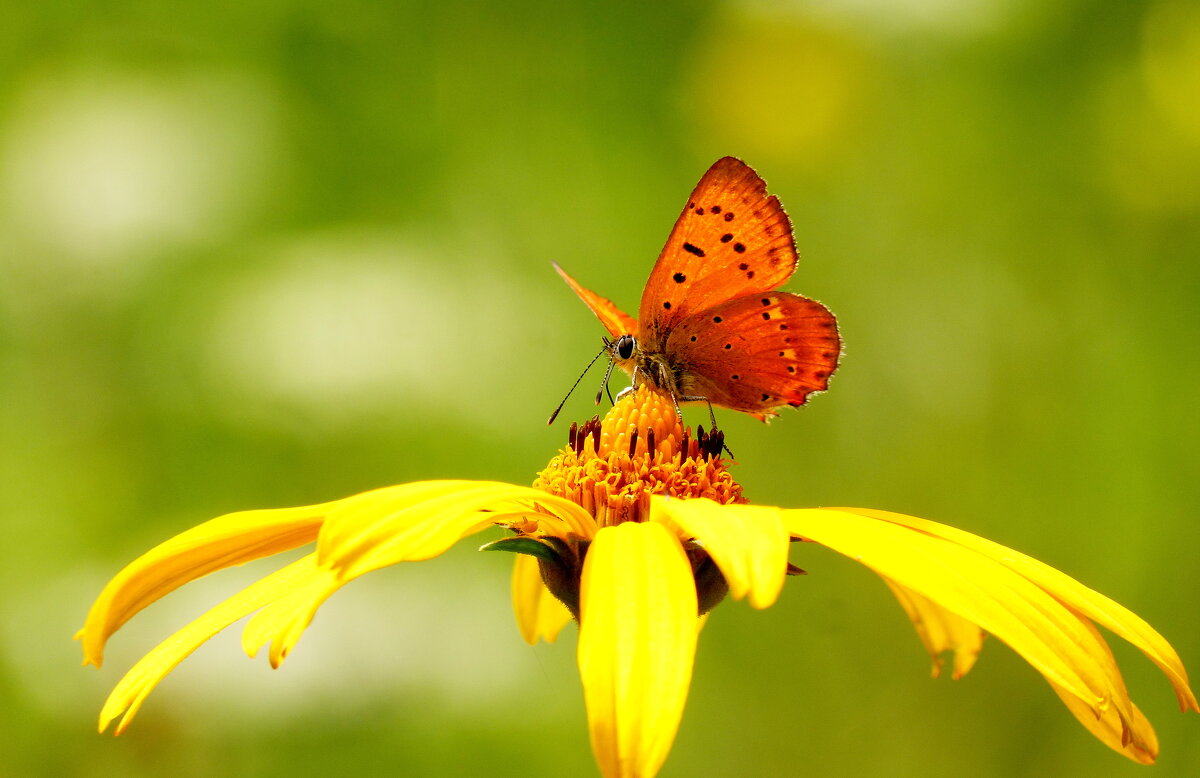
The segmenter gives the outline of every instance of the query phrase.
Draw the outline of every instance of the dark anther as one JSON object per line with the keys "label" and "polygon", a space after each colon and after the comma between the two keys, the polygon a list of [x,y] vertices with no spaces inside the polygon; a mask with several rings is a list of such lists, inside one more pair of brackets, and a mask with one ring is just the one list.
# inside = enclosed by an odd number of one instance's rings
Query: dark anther
{"label": "dark anther", "polygon": [[629,457],[634,457],[636,451],[638,439],[638,432],[635,426],[631,431],[628,453]]}
{"label": "dark anther", "polygon": [[647,439],[648,455],[652,458],[656,449],[655,433],[653,428],[649,428],[647,431]]}
{"label": "dark anther", "polygon": [[707,459],[714,459],[718,458],[724,449],[724,435],[723,431],[714,429],[709,437],[708,444],[709,450]]}
{"label": "dark anther", "polygon": [[578,451],[576,445],[578,426],[576,422],[572,422],[568,432],[569,446],[571,450],[578,454]]}

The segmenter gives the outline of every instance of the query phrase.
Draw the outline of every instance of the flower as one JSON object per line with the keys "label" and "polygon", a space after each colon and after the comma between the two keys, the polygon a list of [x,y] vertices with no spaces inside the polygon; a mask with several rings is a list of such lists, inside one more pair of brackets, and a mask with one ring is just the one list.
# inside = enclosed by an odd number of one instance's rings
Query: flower
{"label": "flower", "polygon": [[115,732],[123,732],[154,685],[207,639],[244,616],[255,613],[243,631],[243,647],[252,658],[265,645],[274,668],[286,658],[324,600],[352,579],[387,565],[436,557],[461,539],[498,524],[514,533],[484,547],[517,553],[511,587],[517,621],[525,641],[553,640],[572,617],[579,622],[578,659],[595,758],[605,776],[653,776],[667,757],[686,701],[699,629],[705,615],[727,595],[761,609],[774,603],[789,573],[788,550],[793,539],[819,543],[868,566],[884,579],[913,623],[939,674],[943,652],[953,653],[953,677],[962,677],[973,665],[986,631],[1006,643],[1043,675],[1077,719],[1104,743],[1136,762],[1153,763],[1159,749],[1152,727],[1133,703],[1097,623],[1139,647],[1167,675],[1183,710],[1199,711],[1181,661],[1167,641],[1135,614],[1058,571],[1011,549],[946,525],[883,511],[854,508],[787,509],[748,505],[721,457],[725,445],[720,432],[692,434],[681,426],[670,397],[644,385],[620,399],[604,420],[572,426],[568,444],[529,487],[494,482],[430,481],[387,487],[321,505],[226,514],[169,539],[128,565],[102,591],[79,634],[86,664],[101,665],[106,640],[138,611],[182,585],[215,570],[315,542],[316,550],[215,606],[147,654],[118,683],[100,713],[101,732],[120,716]]}

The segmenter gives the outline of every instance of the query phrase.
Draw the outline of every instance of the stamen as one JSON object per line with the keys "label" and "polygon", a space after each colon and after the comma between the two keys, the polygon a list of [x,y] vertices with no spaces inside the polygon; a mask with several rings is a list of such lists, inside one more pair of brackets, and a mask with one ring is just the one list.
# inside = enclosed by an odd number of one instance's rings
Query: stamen
{"label": "stamen", "polygon": [[597,416],[573,428],[569,445],[539,474],[534,486],[577,503],[595,517],[600,527],[628,521],[646,521],[652,493],[684,498],[707,498],[723,504],[744,502],[740,486],[733,480],[720,459],[725,435],[717,430],[708,433],[701,425],[695,433],[679,424],[670,395],[644,384],[620,399],[602,421]]}

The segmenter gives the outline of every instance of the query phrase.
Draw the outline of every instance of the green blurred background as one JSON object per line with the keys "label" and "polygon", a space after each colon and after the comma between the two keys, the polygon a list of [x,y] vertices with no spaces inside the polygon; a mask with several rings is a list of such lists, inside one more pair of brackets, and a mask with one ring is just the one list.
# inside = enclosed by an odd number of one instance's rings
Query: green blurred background
{"label": "green blurred background", "polygon": [[[817,0],[789,3],[479,3],[259,2],[75,4],[54,0],[0,8],[0,518],[0,772],[18,775],[585,775],[593,773],[570,628],[556,646],[525,647],[511,622],[508,558],[471,551],[366,577],[331,600],[281,671],[242,656],[233,630],[194,655],[152,695],[130,733],[116,740],[93,732],[101,700],[127,667],[168,633],[278,562],[229,571],[180,590],[119,632],[103,670],[80,669],[71,635],[106,579],[153,543],[223,511],[311,503],[413,479],[455,477],[528,482],[565,440],[567,422],[592,415],[590,378],[552,429],[544,419],[599,345],[600,326],[550,269],[550,259],[629,310],[692,185],[715,158],[733,153],[756,167],[791,212],[803,261],[789,288],[825,301],[839,316],[847,349],[831,391],[770,426],[720,413],[751,500],[784,506],[847,505],[887,508],[947,522],[1034,554],[1134,609],[1162,631],[1200,673],[1196,508],[1200,501],[1200,359],[1200,5],[1182,0],[1119,3],[1072,0]],[[897,605],[873,574],[823,549],[803,547],[792,558],[808,570],[768,612],[726,603],[704,629],[689,705],[664,775],[1142,775],[1079,727],[1036,672],[993,639],[967,679],[930,681],[928,659]],[[1167,682],[1134,649],[1113,644],[1133,694],[1163,741],[1157,776],[1200,774],[1200,719],[1179,715]]]}

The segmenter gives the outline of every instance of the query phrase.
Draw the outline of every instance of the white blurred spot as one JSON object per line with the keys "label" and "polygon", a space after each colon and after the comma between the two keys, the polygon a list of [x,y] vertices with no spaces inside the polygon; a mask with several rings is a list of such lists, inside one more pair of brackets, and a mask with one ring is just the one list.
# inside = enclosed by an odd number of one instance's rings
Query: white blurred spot
{"label": "white blurred spot", "polygon": [[757,13],[776,15],[786,14],[828,19],[832,21],[852,23],[856,29],[885,34],[897,34],[930,32],[956,37],[967,37],[997,29],[1022,4],[1021,0],[797,0],[781,3],[770,0],[743,0],[742,7]]}
{"label": "white blurred spot", "polygon": [[213,375],[241,398],[247,409],[276,417],[281,407],[341,422],[376,419],[381,411],[409,412],[412,404],[458,414],[480,405],[472,402],[501,375],[513,372],[504,344],[520,340],[520,323],[511,301],[533,297],[514,288],[511,278],[489,278],[481,271],[452,271],[435,255],[391,235],[350,231],[305,239],[279,249],[276,256],[240,282],[220,305],[207,349]]}
{"label": "white blurred spot", "polygon": [[273,100],[263,87],[242,77],[211,73],[170,78],[99,71],[37,77],[19,91],[0,140],[0,215],[24,240],[56,259],[120,267],[160,251],[211,239],[227,231],[259,197],[274,142]]}
{"label": "white blurred spot", "polygon": [[[509,707],[508,699],[537,669],[534,658],[520,638],[512,615],[505,572],[474,563],[460,573],[449,559],[366,576],[332,597],[321,609],[281,668],[273,672],[266,660],[267,647],[251,662],[240,647],[241,623],[225,631],[179,672],[158,703],[203,716],[214,714],[262,723],[269,719],[284,727],[291,716],[315,710],[342,711],[370,707],[382,701],[401,707],[432,701],[467,711]],[[181,624],[203,612],[203,602],[196,596],[192,602],[176,602],[173,620]]]}

